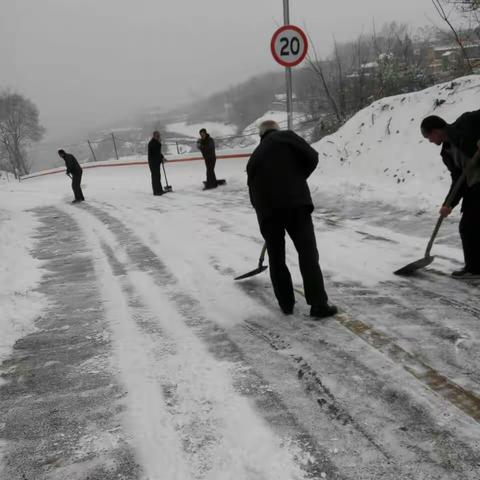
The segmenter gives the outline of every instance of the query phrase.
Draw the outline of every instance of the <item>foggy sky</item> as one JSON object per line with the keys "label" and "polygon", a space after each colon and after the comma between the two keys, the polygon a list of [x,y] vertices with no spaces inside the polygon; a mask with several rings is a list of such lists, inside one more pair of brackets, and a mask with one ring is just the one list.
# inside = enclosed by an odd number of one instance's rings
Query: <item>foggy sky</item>
{"label": "foggy sky", "polygon": [[[269,50],[270,37],[277,26],[283,23],[283,0],[0,0],[0,88],[10,87],[32,99],[40,109],[41,119],[51,139],[119,118],[151,105],[169,107],[219,90],[244,80],[254,74],[277,69]],[[429,24],[429,18],[436,20],[430,0],[290,0],[291,22],[307,28],[320,55],[330,53],[333,34],[338,41],[344,41],[371,30],[372,20],[378,26],[387,21],[406,22],[416,26]]]}

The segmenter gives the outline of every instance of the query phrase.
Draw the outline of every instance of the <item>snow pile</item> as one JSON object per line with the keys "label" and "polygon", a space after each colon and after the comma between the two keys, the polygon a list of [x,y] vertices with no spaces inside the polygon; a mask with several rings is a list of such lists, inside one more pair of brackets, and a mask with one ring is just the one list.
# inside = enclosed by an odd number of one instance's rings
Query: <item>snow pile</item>
{"label": "snow pile", "polygon": [[428,115],[437,115],[442,117],[448,122],[452,122],[463,112],[480,109],[480,75],[472,75],[426,89],[422,91],[385,98],[372,104],[355,115],[341,128],[334,134],[324,138],[313,146],[320,152],[320,164],[314,177],[320,176],[336,189],[339,183],[345,182],[355,187],[352,192],[356,195],[367,192],[378,199],[395,200],[400,196],[405,198],[416,197],[418,201],[441,203],[448,188],[450,177],[439,156],[440,148],[423,139],[419,128],[421,120]]}
{"label": "snow pile", "polygon": [[199,137],[199,130],[204,127],[212,137],[222,137],[235,135],[237,131],[237,127],[232,124],[216,122],[206,121],[206,122],[194,124],[189,124],[186,122],[179,122],[166,125],[166,130],[169,132],[184,135],[188,137],[197,138]]}

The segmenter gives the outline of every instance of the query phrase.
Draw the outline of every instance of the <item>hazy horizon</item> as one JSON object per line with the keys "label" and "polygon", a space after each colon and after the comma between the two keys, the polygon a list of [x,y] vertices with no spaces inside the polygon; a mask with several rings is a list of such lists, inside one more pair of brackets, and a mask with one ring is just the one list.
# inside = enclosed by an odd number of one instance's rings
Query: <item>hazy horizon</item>
{"label": "hazy horizon", "polygon": [[[82,1],[64,0],[17,0],[7,1],[0,23],[0,55],[3,67],[0,79],[0,89],[9,87],[31,99],[39,108],[41,121],[47,130],[46,141],[55,141],[72,137],[76,133],[125,118],[139,111],[153,106],[167,109],[208,95],[262,72],[280,70],[271,57],[269,44],[272,33],[283,21],[283,4],[281,0],[226,2],[222,0],[208,0],[197,2],[182,0],[172,3],[144,0],[133,3],[125,0]],[[290,2],[291,22],[307,29],[319,54],[323,56],[331,51],[333,34],[338,41],[345,41],[371,29],[373,21],[379,26],[390,21],[404,22],[415,27],[427,24],[435,16],[430,0],[405,0],[401,3],[381,0],[350,1],[347,9],[344,2],[308,0]]]}

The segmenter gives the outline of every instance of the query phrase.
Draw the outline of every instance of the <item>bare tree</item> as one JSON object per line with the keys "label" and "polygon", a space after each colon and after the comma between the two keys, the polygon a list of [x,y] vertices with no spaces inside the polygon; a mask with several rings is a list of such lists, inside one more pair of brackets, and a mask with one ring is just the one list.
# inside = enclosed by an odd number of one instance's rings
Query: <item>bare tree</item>
{"label": "bare tree", "polygon": [[346,92],[346,80],[342,63],[342,59],[339,53],[338,45],[334,36],[334,63],[336,67],[336,74],[335,83],[337,86],[337,94],[339,111],[342,118],[346,118],[347,107]]}
{"label": "bare tree", "polygon": [[[339,109],[337,103],[331,93],[330,88],[327,82],[322,63],[319,58],[316,49],[312,40],[310,36],[307,32],[309,38],[309,42],[310,46],[309,53],[307,57],[307,61],[309,66],[311,70],[315,75],[321,82],[325,95],[332,110],[339,124],[343,123],[344,119],[341,114]],[[313,55],[310,54],[311,51]]]}
{"label": "bare tree", "polygon": [[480,0],[447,0],[447,2],[464,11],[468,12],[480,9]]}
{"label": "bare tree", "polygon": [[453,5],[456,10],[459,11],[469,24],[469,28],[471,33],[476,36],[476,40],[480,39],[480,0],[445,0],[448,4]]}
{"label": "bare tree", "polygon": [[473,68],[466,50],[460,37],[457,31],[453,25],[450,19],[449,14],[446,12],[441,0],[431,0],[438,14],[442,19],[449,27],[454,37],[456,42],[459,46],[466,64],[467,69],[467,73],[472,74],[473,72]]}
{"label": "bare tree", "polygon": [[29,173],[31,165],[28,161],[26,153],[27,148],[34,142],[40,141],[44,134],[44,129],[39,122],[39,113],[37,108],[33,102],[19,94],[6,91],[0,94],[0,138],[1,150],[8,161],[12,170],[15,175],[24,175]]}

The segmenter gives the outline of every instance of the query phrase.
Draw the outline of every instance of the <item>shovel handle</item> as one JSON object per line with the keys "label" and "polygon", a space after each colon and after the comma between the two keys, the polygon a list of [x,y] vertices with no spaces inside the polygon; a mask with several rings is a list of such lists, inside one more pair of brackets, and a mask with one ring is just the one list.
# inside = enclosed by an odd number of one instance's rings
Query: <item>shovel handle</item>
{"label": "shovel handle", "polygon": [[433,244],[442,224],[444,218],[441,214],[438,219],[435,227],[432,234],[426,249],[425,256],[425,258],[429,257]]}
{"label": "shovel handle", "polygon": [[[446,200],[444,204],[445,206],[450,207],[450,206],[463,185],[465,180],[465,173],[462,173],[460,177],[458,178]],[[425,258],[429,257],[433,244],[441,226],[444,218],[441,214],[438,219],[426,249]]]}
{"label": "shovel handle", "polygon": [[165,160],[161,162],[162,166],[165,179],[166,185],[168,188],[169,186],[168,179],[166,173],[164,163],[164,161],[166,161],[165,157],[164,159]]}
{"label": "shovel handle", "polygon": [[265,242],[262,248],[259,260],[258,266],[260,269],[263,265],[267,248],[267,246]]}

